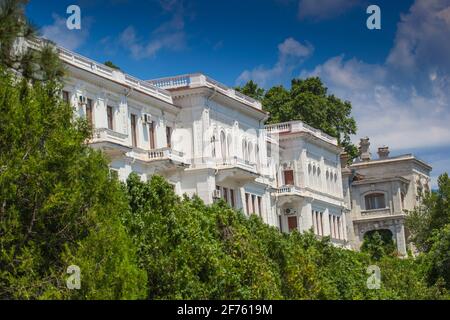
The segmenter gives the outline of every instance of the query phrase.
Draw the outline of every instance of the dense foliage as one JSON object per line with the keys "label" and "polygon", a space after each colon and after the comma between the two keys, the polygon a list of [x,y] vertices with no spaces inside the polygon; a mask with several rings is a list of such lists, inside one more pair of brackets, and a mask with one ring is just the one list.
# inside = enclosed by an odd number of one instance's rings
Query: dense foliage
{"label": "dense foliage", "polygon": [[[36,82],[31,86],[25,77],[21,81],[0,69],[0,299],[57,297],[62,298],[136,298],[141,296],[145,274],[134,265],[135,253],[119,217],[129,206],[119,183],[110,179],[107,162],[101,154],[88,147],[84,142],[90,134],[86,120],[73,120],[73,109],[59,98],[59,87],[55,82],[44,83]],[[82,290],[70,291],[66,290],[65,275],[68,265],[79,265],[82,271]]]}
{"label": "dense foliage", "polygon": [[31,82],[38,81],[62,80],[64,70],[50,41],[45,41],[40,50],[34,50],[26,48],[23,44],[23,40],[33,40],[37,33],[35,27],[29,22],[24,14],[26,4],[29,0],[0,0],[0,65],[4,67],[15,71],[21,74]]}
{"label": "dense foliage", "polygon": [[346,152],[353,158],[357,156],[357,148],[351,143],[350,136],[356,133],[356,123],[351,114],[352,107],[350,102],[342,100],[332,94],[328,94],[328,90],[319,78],[313,77],[305,79],[293,79],[291,83],[291,88],[287,89],[282,86],[275,86],[266,91],[252,81],[247,82],[244,86],[235,88],[239,91],[249,96],[262,101],[263,108],[270,113],[269,123],[285,122],[295,120],[301,120],[307,124],[319,129],[332,136],[338,138],[340,145],[344,147]]}
{"label": "dense foliage", "polygon": [[[341,299],[419,299],[444,297],[437,287],[427,287],[421,265],[412,260],[383,255],[374,260],[367,254],[334,247],[327,238],[318,241],[312,233],[300,234],[296,232],[289,235],[281,233],[276,229],[265,224],[256,216],[246,217],[241,213],[231,209],[222,201],[208,207],[196,197],[180,199],[174,194],[170,185],[160,176],[154,176],[148,183],[141,182],[137,175],[132,174],[126,182],[131,210],[126,212],[124,221],[137,246],[140,266],[147,271],[148,285],[148,298],[153,299]],[[370,290],[367,286],[367,267],[374,264],[381,268],[381,286],[379,290]]]}
{"label": "dense foliage", "polygon": [[[424,212],[427,219],[440,222],[432,222],[424,230],[432,233],[418,237],[426,239],[427,253],[418,260],[401,259],[380,253],[375,261],[371,255],[334,247],[327,238],[319,240],[311,233],[286,235],[265,224],[255,216],[247,217],[220,202],[208,207],[198,198],[177,197],[169,184],[157,174],[148,182],[142,182],[136,174],[131,174],[125,186],[110,176],[107,160],[101,153],[88,147],[86,140],[92,135],[85,119],[73,119],[73,109],[61,99],[60,75],[61,66],[50,47],[44,64],[40,53],[33,52],[26,64],[19,61],[24,55],[13,55],[10,33],[29,30],[24,24],[22,6],[26,1],[3,0],[0,12],[0,155],[0,299],[297,299],[405,299],[448,298],[442,281],[448,281],[450,230],[448,226],[448,177],[441,179],[442,191]],[[81,268],[81,287],[77,291],[66,288],[67,268],[72,264]],[[375,263],[381,269],[381,287],[375,291],[367,287],[367,267]],[[20,72],[11,75],[10,69]],[[439,211],[446,210],[443,217]]]}
{"label": "dense foliage", "polygon": [[429,285],[441,285],[450,291],[450,178],[446,172],[438,178],[438,190],[431,192],[425,192],[421,206],[408,214],[407,225],[411,233],[412,241],[420,252],[419,259],[423,260],[426,270],[427,277]]}
{"label": "dense foliage", "polygon": [[378,260],[382,257],[386,255],[391,255],[396,254],[396,246],[393,240],[393,236],[390,230],[383,229],[381,230],[376,230],[370,231],[365,233],[363,242],[361,246],[361,252],[367,252],[374,260]]}

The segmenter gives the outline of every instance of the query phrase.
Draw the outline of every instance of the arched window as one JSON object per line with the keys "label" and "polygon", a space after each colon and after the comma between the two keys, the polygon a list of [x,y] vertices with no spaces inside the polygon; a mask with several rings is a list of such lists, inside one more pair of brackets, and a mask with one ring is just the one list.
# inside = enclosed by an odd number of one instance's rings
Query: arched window
{"label": "arched window", "polygon": [[248,145],[248,156],[247,160],[251,162],[253,162],[253,146],[251,142],[249,142]]}
{"label": "arched window", "polygon": [[338,174],[334,173],[334,179],[333,188],[335,193],[338,193],[339,187],[337,181],[337,175]]}
{"label": "arched window", "polygon": [[368,210],[372,210],[377,209],[386,208],[385,195],[382,193],[372,193],[365,196],[365,209]]}
{"label": "arched window", "polygon": [[327,168],[326,175],[326,185],[328,193],[330,190],[331,192],[331,180],[330,173]]}
{"label": "arched window", "polygon": [[259,169],[260,159],[260,154],[259,145],[256,145],[256,148],[255,161]]}
{"label": "arched window", "polygon": [[228,154],[228,155],[230,158],[233,154],[232,141],[232,137],[230,133],[229,133],[227,137]]}
{"label": "arched window", "polygon": [[313,186],[317,186],[317,179],[316,174],[317,170],[315,164],[313,164],[312,176],[312,180]]}
{"label": "arched window", "polygon": [[242,145],[242,156],[244,161],[248,160],[247,159],[247,141],[244,139],[243,138]]}
{"label": "arched window", "polygon": [[216,145],[215,147],[216,140],[216,136],[213,134],[211,138],[211,149],[212,157],[215,158],[216,156]]}
{"label": "arched window", "polygon": [[226,158],[226,149],[227,151],[226,144],[226,139],[224,131],[221,131],[220,134],[221,151],[222,159],[225,160]]}

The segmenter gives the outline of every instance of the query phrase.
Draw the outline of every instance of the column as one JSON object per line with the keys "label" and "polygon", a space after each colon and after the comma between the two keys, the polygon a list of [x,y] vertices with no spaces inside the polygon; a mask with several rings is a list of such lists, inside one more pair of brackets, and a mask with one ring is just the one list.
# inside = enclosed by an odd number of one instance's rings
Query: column
{"label": "column", "polygon": [[395,226],[396,235],[397,245],[397,249],[400,255],[405,256],[407,255],[406,244],[405,234],[405,230],[403,222],[399,222],[399,224]]}

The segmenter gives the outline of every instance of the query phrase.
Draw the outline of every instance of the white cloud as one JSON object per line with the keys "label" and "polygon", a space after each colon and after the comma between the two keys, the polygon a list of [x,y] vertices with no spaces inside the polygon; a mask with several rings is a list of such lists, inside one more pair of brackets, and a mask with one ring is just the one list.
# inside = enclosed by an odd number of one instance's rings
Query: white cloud
{"label": "white cloud", "polygon": [[351,101],[353,108],[353,113],[358,123],[358,137],[369,136],[376,147],[386,144],[397,150],[441,146],[450,146],[450,114],[449,105],[450,97],[442,95],[441,89],[435,86],[434,94],[427,96],[418,93],[412,84],[395,84],[390,81],[390,70],[384,66],[366,64],[355,59],[345,60],[341,56],[330,59],[310,72],[302,72],[301,77],[314,76],[319,76],[329,88],[331,92],[344,99]]}
{"label": "white cloud", "polygon": [[298,8],[298,15],[300,19],[310,18],[314,20],[321,20],[335,17],[342,14],[352,8],[358,4],[358,0],[300,0]]}
{"label": "white cloud", "polygon": [[288,38],[278,45],[278,59],[275,65],[270,68],[263,66],[259,66],[251,70],[246,70],[242,72],[236,81],[237,84],[241,84],[253,79],[261,86],[266,87],[274,84],[274,81],[279,82],[286,78],[291,77],[293,71],[308,57],[313,53],[314,49],[312,45],[308,43],[303,44],[292,38]]}
{"label": "white cloud", "polygon": [[441,73],[449,74],[450,72],[450,35],[450,0],[417,0],[411,7],[408,14],[401,16],[401,20],[398,24],[396,36],[394,45],[387,59],[387,64],[406,77],[413,73],[421,73],[415,77],[425,76],[427,79],[427,75],[437,70]]}
{"label": "white cloud", "polygon": [[66,25],[66,17],[62,17],[54,13],[52,16],[54,21],[53,24],[42,27],[40,31],[43,37],[53,41],[57,44],[61,46],[70,50],[74,50],[77,49],[83,45],[89,36],[89,31],[92,20],[90,17],[82,17],[80,30],[69,30]]}
{"label": "white cloud", "polygon": [[146,41],[137,37],[135,28],[132,26],[127,27],[119,36],[119,40],[122,46],[129,50],[135,59],[139,59],[153,57],[161,50],[165,49],[170,50],[180,50],[186,47],[186,34],[184,29],[185,25],[185,16],[183,4],[181,1],[171,0],[161,0],[160,4],[164,11],[169,12],[173,15],[170,20],[162,24],[151,33],[150,40]]}

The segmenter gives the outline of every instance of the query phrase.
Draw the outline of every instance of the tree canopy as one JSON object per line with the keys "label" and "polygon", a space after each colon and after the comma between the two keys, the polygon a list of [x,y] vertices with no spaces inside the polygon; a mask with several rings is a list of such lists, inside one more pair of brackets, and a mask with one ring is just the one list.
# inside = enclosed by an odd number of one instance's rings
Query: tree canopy
{"label": "tree canopy", "polygon": [[113,63],[114,62],[107,60],[109,61],[104,62],[105,65],[109,67],[117,70],[121,70],[120,67],[119,67]]}
{"label": "tree canopy", "polygon": [[423,196],[422,204],[412,211],[408,213],[407,226],[411,233],[411,240],[420,252],[419,258],[423,260],[425,264],[429,282],[431,284],[441,284],[450,290],[450,192],[450,179],[447,172],[438,177],[438,191],[426,192]]}

